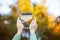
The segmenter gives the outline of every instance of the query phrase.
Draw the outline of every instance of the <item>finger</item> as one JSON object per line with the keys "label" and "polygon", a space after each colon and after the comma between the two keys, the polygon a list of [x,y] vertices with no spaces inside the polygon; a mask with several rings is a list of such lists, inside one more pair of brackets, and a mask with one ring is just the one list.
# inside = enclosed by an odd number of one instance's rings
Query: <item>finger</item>
{"label": "finger", "polygon": [[21,21],[18,16],[17,21],[17,22],[21,22]]}
{"label": "finger", "polygon": [[32,22],[32,24],[36,24],[36,17]]}
{"label": "finger", "polygon": [[24,26],[21,21],[21,19],[20,21],[18,16],[17,21],[17,27],[23,27]]}
{"label": "finger", "polygon": [[33,28],[31,29],[37,29],[38,27],[36,23],[34,26],[34,24],[30,26],[29,29]]}
{"label": "finger", "polygon": [[36,17],[34,20],[34,24],[36,24]]}
{"label": "finger", "polygon": [[36,28],[37,30],[38,26],[36,23]]}
{"label": "finger", "polygon": [[30,28],[35,28],[33,27],[37,28],[36,18],[35,18],[30,25],[29,29]]}

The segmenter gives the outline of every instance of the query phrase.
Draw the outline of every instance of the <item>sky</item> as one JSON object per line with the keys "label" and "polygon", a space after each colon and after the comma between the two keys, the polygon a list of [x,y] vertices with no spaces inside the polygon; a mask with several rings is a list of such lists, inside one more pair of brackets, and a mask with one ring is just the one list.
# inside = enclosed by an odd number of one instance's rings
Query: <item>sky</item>
{"label": "sky", "polygon": [[[46,4],[44,5],[47,7],[47,11],[50,15],[51,14],[55,15],[55,17],[60,16],[60,0],[46,0]],[[0,0],[0,13],[1,15],[5,15],[10,14],[11,10],[10,6],[13,5],[15,5],[17,2],[17,0]],[[31,0],[31,4],[36,3],[38,4],[42,1],[40,0]]]}
{"label": "sky", "polygon": [[11,5],[15,5],[17,1],[18,0],[0,0],[0,14],[3,15],[7,15],[11,13],[11,8],[10,7]]}
{"label": "sky", "polygon": [[55,17],[60,16],[60,0],[47,0],[46,5],[48,8],[47,7],[47,11],[49,14],[53,14]]}

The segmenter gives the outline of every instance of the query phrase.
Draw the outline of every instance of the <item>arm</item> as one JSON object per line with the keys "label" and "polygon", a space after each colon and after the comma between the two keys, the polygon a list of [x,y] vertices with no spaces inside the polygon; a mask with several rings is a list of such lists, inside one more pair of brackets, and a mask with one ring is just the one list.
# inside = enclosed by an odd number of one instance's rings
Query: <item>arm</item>
{"label": "arm", "polygon": [[30,40],[37,40],[37,37],[35,33],[34,33],[30,35]]}
{"label": "arm", "polygon": [[18,17],[17,22],[17,30],[18,28],[17,35],[16,33],[12,40],[20,40],[21,39],[20,35],[21,36],[22,31],[24,27],[24,26],[21,21],[21,19],[20,21]]}
{"label": "arm", "polygon": [[30,30],[31,35],[30,36],[30,40],[37,40],[37,37],[35,33],[37,29],[36,19],[31,22],[33,23],[31,23],[29,28]]}
{"label": "arm", "polygon": [[12,40],[20,40],[21,38],[19,34],[17,33],[13,38]]}

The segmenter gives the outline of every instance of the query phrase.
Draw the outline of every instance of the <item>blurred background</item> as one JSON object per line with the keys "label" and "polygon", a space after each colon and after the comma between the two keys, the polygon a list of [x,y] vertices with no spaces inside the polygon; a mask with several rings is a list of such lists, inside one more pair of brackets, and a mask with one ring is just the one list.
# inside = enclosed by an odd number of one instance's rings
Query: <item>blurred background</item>
{"label": "blurred background", "polygon": [[[60,19],[59,18],[60,18],[60,0],[45,0],[45,3],[43,1],[44,5],[42,6],[42,3],[41,2],[42,2],[42,0],[25,0],[25,1],[24,0],[21,1],[21,0],[0,0],[0,40],[12,40],[13,36],[16,34],[17,31],[16,22],[19,15],[19,14],[20,11],[23,11],[23,12],[29,12],[27,10],[31,11],[29,9],[30,7],[33,9],[33,12],[32,12],[37,19],[37,23],[39,28],[38,29],[39,31],[37,31],[37,37],[38,37],[38,40],[60,40]],[[40,18],[40,15],[46,15],[43,17]],[[51,21],[51,19],[54,20],[55,17],[56,20],[55,21]],[[57,20],[59,20],[58,22],[58,26],[56,22]],[[42,11],[40,12],[40,9],[42,8]],[[31,7],[31,6],[36,5],[34,7]],[[28,9],[25,9],[25,8],[27,6]],[[38,17],[37,15],[39,15]],[[37,13],[35,14],[35,13]],[[41,13],[39,14],[39,13]],[[45,13],[47,13],[45,14]],[[24,6],[23,6],[24,5]],[[43,7],[43,8],[42,7]],[[31,10],[32,11],[32,10]],[[39,36],[38,36],[39,35]]]}

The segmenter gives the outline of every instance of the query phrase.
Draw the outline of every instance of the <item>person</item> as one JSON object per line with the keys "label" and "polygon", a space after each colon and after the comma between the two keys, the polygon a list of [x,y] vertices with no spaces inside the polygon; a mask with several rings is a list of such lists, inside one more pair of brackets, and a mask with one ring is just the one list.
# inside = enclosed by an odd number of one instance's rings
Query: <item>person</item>
{"label": "person", "polygon": [[[34,18],[30,24],[28,29],[30,30],[30,40],[37,40],[37,37],[35,33],[37,29],[36,18]],[[17,32],[13,38],[12,40],[21,40],[21,36],[24,28],[24,25],[23,25],[21,20],[20,20],[18,16],[17,21]],[[27,17],[28,17],[28,16],[27,15]],[[25,18],[26,18],[26,17],[25,16]]]}

